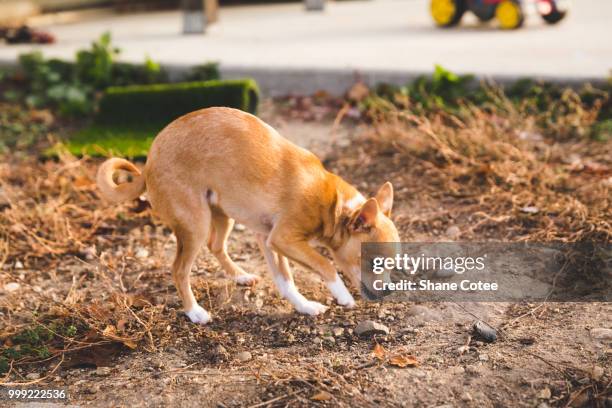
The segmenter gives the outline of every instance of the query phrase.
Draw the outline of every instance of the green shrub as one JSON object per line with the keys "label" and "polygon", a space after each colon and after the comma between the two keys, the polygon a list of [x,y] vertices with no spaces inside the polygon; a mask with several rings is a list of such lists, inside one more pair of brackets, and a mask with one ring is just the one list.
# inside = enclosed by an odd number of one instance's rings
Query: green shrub
{"label": "green shrub", "polygon": [[142,64],[119,63],[115,61],[120,51],[112,46],[110,34],[106,33],[88,49],[77,51],[75,63],[54,59],[45,59],[39,51],[20,55],[16,77],[21,79],[23,83],[21,88],[17,89],[8,88],[3,94],[4,99],[8,101],[22,100],[30,107],[38,108],[47,107],[56,109],[65,116],[78,116],[91,113],[96,109],[97,93],[111,86],[158,83],[167,81],[167,76],[160,66],[149,58]]}
{"label": "green shrub", "polygon": [[221,78],[220,73],[218,67],[218,63],[212,62],[193,67],[189,73],[186,78],[187,81],[202,81],[217,80]]}
{"label": "green shrub", "polygon": [[89,84],[98,89],[111,85],[112,77],[112,71],[114,59],[118,56],[120,50],[112,46],[110,32],[103,33],[97,42],[93,42],[90,50],[81,50],[76,53],[76,70],[78,81]]}
{"label": "green shrub", "polygon": [[114,63],[112,71],[112,86],[122,86],[138,84],[150,84],[167,82],[168,78],[167,73],[161,69],[160,65],[149,58],[147,58],[144,64]]}
{"label": "green shrub", "polygon": [[203,108],[217,106],[224,106],[236,108],[255,114],[258,101],[258,90],[255,81],[247,79],[241,80],[196,82],[119,87],[112,87],[107,90],[100,102],[99,112],[95,120],[97,124],[147,126],[155,124],[164,125],[185,114]]}

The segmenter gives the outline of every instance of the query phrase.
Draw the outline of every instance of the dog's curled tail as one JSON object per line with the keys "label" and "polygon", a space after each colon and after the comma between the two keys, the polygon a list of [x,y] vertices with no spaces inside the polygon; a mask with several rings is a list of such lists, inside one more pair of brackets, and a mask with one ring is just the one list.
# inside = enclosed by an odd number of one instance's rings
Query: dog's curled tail
{"label": "dog's curled tail", "polygon": [[[97,184],[104,197],[114,202],[118,202],[132,200],[136,198],[145,191],[145,179],[138,168],[132,163],[124,159],[118,158],[110,158],[103,163],[98,170],[97,177]],[[133,174],[133,180],[129,182],[118,184],[113,180],[113,176],[116,170],[125,170]]]}

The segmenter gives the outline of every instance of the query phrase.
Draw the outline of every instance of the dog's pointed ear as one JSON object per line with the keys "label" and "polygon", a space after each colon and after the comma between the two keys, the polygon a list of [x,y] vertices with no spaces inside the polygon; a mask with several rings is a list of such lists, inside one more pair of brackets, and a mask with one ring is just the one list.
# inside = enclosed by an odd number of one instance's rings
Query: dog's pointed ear
{"label": "dog's pointed ear", "polygon": [[342,210],[343,202],[341,196],[336,189],[335,197],[331,206],[329,209],[328,219],[324,224],[324,236],[332,236],[342,215]]}
{"label": "dog's pointed ear", "polygon": [[379,208],[377,200],[373,198],[370,198],[363,204],[357,215],[354,219],[351,225],[351,229],[356,232],[366,232],[374,225],[376,217],[379,211]]}
{"label": "dog's pointed ear", "polygon": [[375,198],[378,203],[383,214],[390,218],[393,202],[393,187],[391,183],[387,181],[380,188],[376,194]]}

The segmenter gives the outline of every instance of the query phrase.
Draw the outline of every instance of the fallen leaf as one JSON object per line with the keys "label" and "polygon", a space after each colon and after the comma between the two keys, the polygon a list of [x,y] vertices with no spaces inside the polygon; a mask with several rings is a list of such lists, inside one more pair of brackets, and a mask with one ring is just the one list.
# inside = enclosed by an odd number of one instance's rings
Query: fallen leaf
{"label": "fallen leaf", "polygon": [[111,325],[107,325],[103,331],[102,333],[104,336],[115,337],[116,337],[116,330],[115,326]]}
{"label": "fallen leaf", "polygon": [[384,360],[386,352],[386,350],[381,345],[377,343],[374,348],[372,352],[372,355],[376,358],[380,360]]}
{"label": "fallen leaf", "polygon": [[393,356],[389,358],[389,364],[395,366],[403,368],[408,367],[414,367],[418,366],[418,362],[414,356],[410,355],[402,355],[398,354]]}
{"label": "fallen leaf", "polygon": [[318,401],[327,401],[331,399],[332,397],[330,394],[325,391],[320,391],[312,396],[311,399],[311,400]]}

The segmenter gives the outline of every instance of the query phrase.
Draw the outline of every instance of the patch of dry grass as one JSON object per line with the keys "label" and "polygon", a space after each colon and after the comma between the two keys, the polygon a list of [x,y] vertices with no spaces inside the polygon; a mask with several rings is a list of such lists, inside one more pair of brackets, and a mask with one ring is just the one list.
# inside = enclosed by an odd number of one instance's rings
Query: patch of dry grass
{"label": "patch of dry grass", "polygon": [[[169,239],[161,227],[156,230],[150,215],[130,203],[122,206],[103,206],[95,188],[95,168],[87,158],[78,159],[66,155],[58,161],[38,162],[34,159],[8,157],[0,166],[0,191],[4,201],[0,221],[0,286],[6,294],[0,306],[0,339],[3,343],[1,358],[10,362],[9,372],[15,366],[62,357],[67,352],[114,342],[133,348],[143,339],[146,348],[154,348],[151,329],[164,305],[152,305],[151,300],[134,294],[134,282],[126,281],[122,275],[127,263],[134,259],[136,248],[147,248],[155,231],[163,236],[159,242]],[[114,239],[125,238],[126,233],[129,238],[122,246],[125,250],[113,248]],[[157,256],[147,260],[148,267],[165,262]],[[12,294],[11,286],[19,288]],[[92,296],[94,290],[100,291]]]}
{"label": "patch of dry grass", "polygon": [[469,217],[475,222],[471,227],[472,233],[487,227],[506,231],[497,237],[510,240],[553,241],[588,241],[609,242],[612,237],[612,225],[610,221],[612,194],[612,141],[597,142],[579,138],[568,138],[577,128],[591,124],[597,114],[596,110],[578,109],[554,124],[556,129],[542,128],[540,119],[508,102],[500,95],[499,110],[463,104],[457,114],[440,111],[420,116],[382,100],[371,109],[370,116],[374,119],[367,139],[376,154],[399,154],[403,163],[412,168],[405,184],[414,183],[415,167],[428,176],[416,181],[423,184],[423,190],[431,189],[432,184],[437,192],[460,201],[469,200],[474,204],[452,207],[452,218]]}

